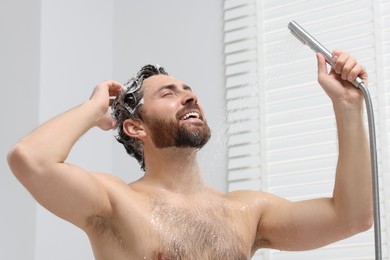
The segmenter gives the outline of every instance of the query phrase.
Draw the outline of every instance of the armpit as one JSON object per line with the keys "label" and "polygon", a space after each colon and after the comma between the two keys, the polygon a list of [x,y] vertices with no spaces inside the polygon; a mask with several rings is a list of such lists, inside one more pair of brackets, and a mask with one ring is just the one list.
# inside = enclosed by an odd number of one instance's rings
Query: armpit
{"label": "armpit", "polygon": [[105,234],[109,234],[115,241],[117,241],[122,244],[123,242],[122,238],[118,229],[114,223],[110,220],[98,215],[93,215],[88,218],[87,222],[88,226],[96,235],[101,236]]}

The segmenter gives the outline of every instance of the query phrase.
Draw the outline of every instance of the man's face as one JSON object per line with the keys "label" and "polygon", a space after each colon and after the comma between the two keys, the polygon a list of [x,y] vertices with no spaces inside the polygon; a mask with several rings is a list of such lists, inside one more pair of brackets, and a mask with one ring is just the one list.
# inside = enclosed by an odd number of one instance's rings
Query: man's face
{"label": "man's face", "polygon": [[206,144],[210,137],[211,133],[204,116],[203,110],[198,103],[196,94],[192,92],[191,88],[180,81],[170,76],[164,75],[158,75],[148,78],[143,82],[144,100],[144,104],[142,110],[142,117],[148,129],[153,142],[157,148],[180,147],[186,147],[201,148]]}

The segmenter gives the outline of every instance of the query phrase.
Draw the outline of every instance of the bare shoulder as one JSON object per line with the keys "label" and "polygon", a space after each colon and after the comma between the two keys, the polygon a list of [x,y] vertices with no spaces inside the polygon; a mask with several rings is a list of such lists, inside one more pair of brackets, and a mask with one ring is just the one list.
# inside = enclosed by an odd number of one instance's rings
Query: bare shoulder
{"label": "bare shoulder", "polygon": [[97,172],[93,172],[92,175],[105,189],[108,194],[112,196],[112,195],[124,192],[130,192],[132,189],[132,187],[122,179],[116,176],[107,173]]}
{"label": "bare shoulder", "polygon": [[248,190],[237,190],[239,191],[228,192],[225,196],[228,200],[235,201],[250,208],[256,212],[261,215],[265,213],[268,210],[275,206],[280,205],[286,202],[286,200],[270,193],[258,191]]}
{"label": "bare shoulder", "polygon": [[236,200],[241,201],[241,202],[250,204],[259,205],[265,203],[274,197],[274,196],[268,193],[259,191],[247,190],[238,190],[236,191],[230,192],[225,195],[228,199]]}
{"label": "bare shoulder", "polygon": [[95,178],[103,183],[111,183],[121,185],[126,185],[125,181],[122,179],[118,177],[107,173],[99,172],[92,172],[92,174]]}

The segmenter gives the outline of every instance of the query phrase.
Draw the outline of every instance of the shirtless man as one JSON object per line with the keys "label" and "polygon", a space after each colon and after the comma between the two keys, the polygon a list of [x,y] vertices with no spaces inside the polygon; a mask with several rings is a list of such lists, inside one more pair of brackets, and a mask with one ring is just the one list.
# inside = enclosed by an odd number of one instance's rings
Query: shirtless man
{"label": "shirtless man", "polygon": [[[225,259],[240,260],[249,259],[259,248],[271,248],[283,250],[305,250],[317,248],[366,230],[372,226],[372,201],[369,150],[362,118],[363,100],[361,93],[345,80],[351,80],[359,76],[367,83],[367,73],[351,56],[341,51],[334,51],[332,56],[338,67],[328,73],[324,57],[318,53],[318,81],[332,101],[338,129],[339,153],[333,197],[296,202],[291,202],[270,194],[256,191],[238,191],[225,194],[207,186],[202,180],[195,152],[206,143],[210,135],[203,111],[194,92],[180,80],[166,74],[162,68],[151,66],[144,67],[126,89],[115,81],[107,81],[97,85],[90,99],[79,106],[54,118],[33,131],[13,147],[8,156],[9,165],[17,178],[32,194],[39,203],[58,216],[74,224],[84,230],[89,237],[96,260],[165,259],[187,259],[206,260]],[[144,176],[137,181],[129,184],[109,174],[90,172],[65,162],[72,147],[83,134],[96,125],[106,131],[118,124],[118,138],[125,146],[129,154],[135,156],[145,170]],[[115,121],[109,112],[110,97],[117,97],[113,105]]]}

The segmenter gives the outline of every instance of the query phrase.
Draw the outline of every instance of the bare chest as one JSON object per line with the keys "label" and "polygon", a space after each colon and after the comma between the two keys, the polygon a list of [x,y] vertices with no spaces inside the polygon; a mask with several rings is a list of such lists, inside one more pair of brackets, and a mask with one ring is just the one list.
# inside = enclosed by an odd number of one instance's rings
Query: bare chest
{"label": "bare chest", "polygon": [[253,252],[252,247],[255,238],[256,224],[251,217],[252,215],[243,205],[219,198],[205,197],[198,199],[179,199],[169,196],[148,195],[133,199],[131,205],[125,198],[116,204],[117,216],[110,222],[95,216],[92,222],[96,232],[91,233],[90,238],[94,251],[97,260],[114,259],[178,260],[191,259],[213,260],[218,259],[249,260]]}
{"label": "bare chest", "polygon": [[177,203],[171,203],[170,201],[156,197],[150,197],[148,202],[150,206],[150,213],[147,220],[153,239],[153,258],[162,260],[191,259],[227,259],[244,260],[250,258],[251,250],[251,239],[248,230],[248,223],[245,223],[245,216],[237,215],[234,208],[230,204],[220,200],[213,199],[200,201],[184,200]]}

